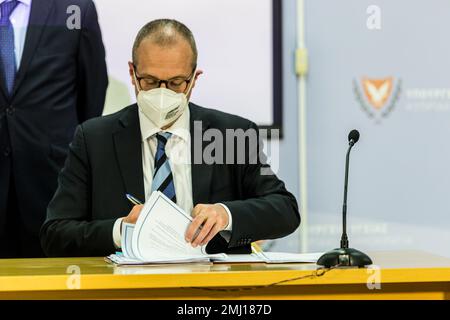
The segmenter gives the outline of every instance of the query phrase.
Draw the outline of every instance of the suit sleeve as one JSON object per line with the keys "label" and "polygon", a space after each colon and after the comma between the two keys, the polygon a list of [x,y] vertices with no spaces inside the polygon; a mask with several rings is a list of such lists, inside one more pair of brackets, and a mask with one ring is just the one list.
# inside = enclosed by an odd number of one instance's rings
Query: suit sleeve
{"label": "suit sleeve", "polygon": [[86,144],[82,126],[78,126],[72,143],[69,149],[69,154],[64,168],[61,172],[57,190],[47,209],[47,218],[40,232],[41,245],[46,255],[53,257],[74,256],[104,256],[115,252],[112,230],[116,219],[92,221],[91,208],[91,190],[89,163],[86,148]]}
{"label": "suit sleeve", "polygon": [[95,6],[93,2],[89,1],[84,15],[82,18],[82,28],[80,36],[80,41],[78,55],[78,78],[77,82],[78,88],[78,93],[77,112],[80,124],[91,118],[100,116],[103,111],[108,83],[107,70],[105,58],[105,49],[102,40],[101,31],[98,22],[98,18]]}
{"label": "suit sleeve", "polygon": [[[283,182],[271,171],[270,167],[266,162],[266,157],[262,151],[262,143],[257,133],[257,147],[247,144],[246,149],[247,154],[246,163],[240,166],[239,177],[243,192],[242,200],[222,202],[229,208],[232,215],[233,222],[232,233],[229,243],[229,248],[247,245],[254,241],[266,239],[274,239],[283,237],[295,231],[298,227],[300,223],[300,216],[297,202],[294,196],[286,190]],[[254,130],[258,133],[258,128],[254,123],[250,123],[249,129]],[[256,159],[253,163],[251,159]]]}

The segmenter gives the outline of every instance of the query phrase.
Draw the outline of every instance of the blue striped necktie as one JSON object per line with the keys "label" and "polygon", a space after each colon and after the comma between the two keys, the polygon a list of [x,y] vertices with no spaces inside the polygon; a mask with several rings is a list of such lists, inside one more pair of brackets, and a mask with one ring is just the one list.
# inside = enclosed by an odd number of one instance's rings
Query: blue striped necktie
{"label": "blue striped necktie", "polygon": [[152,186],[152,191],[160,191],[175,203],[176,203],[176,197],[174,184],[173,177],[169,161],[165,151],[166,144],[172,134],[167,132],[161,132],[156,134],[157,142],[158,140],[157,149],[155,157],[155,162],[153,179]]}
{"label": "blue striped necktie", "polygon": [[0,26],[0,54],[1,66],[3,75],[8,92],[11,96],[13,88],[16,74],[15,50],[14,45],[14,32],[13,27],[10,21],[10,16],[18,4],[17,0],[3,2],[0,6],[1,13]]}

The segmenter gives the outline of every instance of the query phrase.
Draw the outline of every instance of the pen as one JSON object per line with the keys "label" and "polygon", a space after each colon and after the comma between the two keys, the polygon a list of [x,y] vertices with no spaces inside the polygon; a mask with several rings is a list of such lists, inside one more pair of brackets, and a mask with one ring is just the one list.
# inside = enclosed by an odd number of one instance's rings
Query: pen
{"label": "pen", "polygon": [[252,242],[254,243],[251,243],[251,246],[254,253],[259,253],[264,251],[260,248],[260,247],[256,242]]}
{"label": "pen", "polygon": [[131,195],[130,194],[126,194],[127,199],[132,203],[135,205],[142,205],[142,202],[141,202],[137,199]]}

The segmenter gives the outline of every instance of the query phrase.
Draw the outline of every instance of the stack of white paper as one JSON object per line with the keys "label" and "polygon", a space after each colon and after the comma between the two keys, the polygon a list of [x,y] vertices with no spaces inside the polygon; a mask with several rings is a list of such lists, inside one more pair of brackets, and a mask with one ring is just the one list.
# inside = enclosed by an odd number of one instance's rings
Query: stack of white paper
{"label": "stack of white paper", "polygon": [[319,258],[323,253],[312,253],[300,254],[294,253],[272,252],[257,252],[259,253],[245,254],[240,254],[228,255],[224,258],[219,257],[212,260],[217,263],[316,263]]}
{"label": "stack of white paper", "polygon": [[121,253],[117,253],[111,255],[107,257],[107,260],[115,264],[120,265],[139,265],[162,264],[185,263],[193,263],[191,262],[200,263],[210,263],[210,258],[206,257],[202,258],[188,258],[184,259],[179,257],[170,259],[160,258],[162,259],[153,259],[150,261],[144,261],[132,258],[126,257]]}
{"label": "stack of white paper", "polygon": [[188,243],[186,243],[184,236],[188,227],[192,220],[191,216],[187,214],[179,207],[159,191],[153,193],[143,207],[139,217],[135,225],[126,223],[122,223],[122,245],[123,255],[112,255],[107,258],[116,264],[147,264],[201,262],[208,261],[212,258],[225,258],[225,254],[211,255],[207,254],[205,250],[205,246],[194,248]]}
{"label": "stack of white paper", "polygon": [[143,207],[136,224],[122,223],[122,254],[115,254],[108,256],[107,260],[118,265],[135,265],[181,263],[204,262],[233,263],[315,263],[321,254],[300,254],[267,252],[239,255],[213,254],[206,254],[205,246],[194,248],[186,242],[184,237],[192,218],[173,202],[160,192],[153,192]]}

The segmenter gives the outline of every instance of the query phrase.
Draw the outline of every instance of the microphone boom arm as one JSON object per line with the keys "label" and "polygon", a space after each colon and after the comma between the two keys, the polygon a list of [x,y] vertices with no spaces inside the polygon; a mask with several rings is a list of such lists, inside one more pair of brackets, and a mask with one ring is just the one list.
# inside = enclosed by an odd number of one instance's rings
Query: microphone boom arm
{"label": "microphone boom arm", "polygon": [[346,157],[345,176],[344,191],[343,212],[343,232],[341,238],[341,248],[345,249],[349,247],[349,245],[347,233],[347,216],[347,203],[348,183],[349,163],[351,150],[354,145],[354,141],[350,140],[349,146]]}

